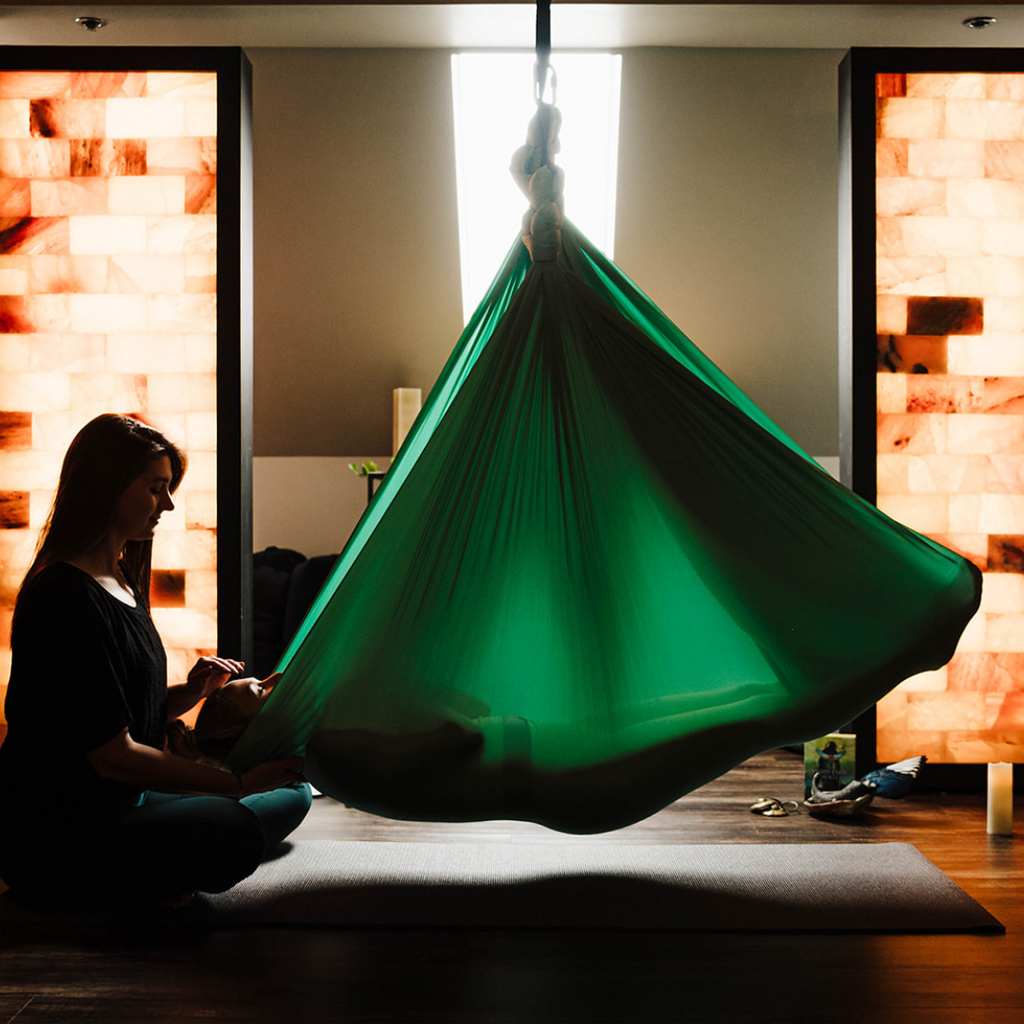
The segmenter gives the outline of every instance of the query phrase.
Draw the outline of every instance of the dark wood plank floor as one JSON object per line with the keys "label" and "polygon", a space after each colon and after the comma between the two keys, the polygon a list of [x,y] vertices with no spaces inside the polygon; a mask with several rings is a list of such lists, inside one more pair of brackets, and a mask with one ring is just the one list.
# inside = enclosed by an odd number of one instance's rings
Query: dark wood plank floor
{"label": "dark wood plank floor", "polygon": [[661,932],[281,929],[206,932],[190,923],[187,914],[166,913],[113,926],[22,927],[0,929],[0,1023],[69,1022],[316,1022],[378,1021],[469,1022],[877,1022],[881,1024],[1014,1024],[1024,1019],[1023,839],[986,836],[983,795],[920,793],[901,803],[876,801],[872,814],[846,823],[820,821],[801,814],[773,820],[749,814],[749,804],[762,793],[793,800],[803,796],[800,759],[782,751],[755,758],[645,822],[613,834],[579,839],[525,824],[426,825],[386,822],[320,799],[296,837],[381,841],[418,841],[648,843],[911,842],[1005,923],[1007,935],[695,934]]}

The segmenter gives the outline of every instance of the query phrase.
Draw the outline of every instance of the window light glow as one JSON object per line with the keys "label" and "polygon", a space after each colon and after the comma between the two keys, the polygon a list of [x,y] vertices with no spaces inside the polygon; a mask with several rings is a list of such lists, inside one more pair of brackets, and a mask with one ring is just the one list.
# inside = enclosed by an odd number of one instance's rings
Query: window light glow
{"label": "window light glow", "polygon": [[[533,95],[535,55],[531,53],[454,54],[452,58],[453,98],[464,317],[467,322],[518,233],[528,204],[508,171],[513,152],[525,143],[527,126],[536,109]],[[613,258],[621,58],[614,54],[552,54],[551,65],[557,75],[556,103],[562,113],[561,150],[555,160],[566,173],[565,200],[567,217],[597,246]]]}

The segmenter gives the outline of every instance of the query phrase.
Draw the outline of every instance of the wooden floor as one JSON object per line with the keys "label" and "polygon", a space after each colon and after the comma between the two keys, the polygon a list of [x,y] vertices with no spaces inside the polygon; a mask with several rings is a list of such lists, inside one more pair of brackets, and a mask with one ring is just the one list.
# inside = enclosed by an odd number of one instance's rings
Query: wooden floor
{"label": "wooden floor", "polygon": [[443,842],[730,843],[910,842],[1004,922],[1006,935],[694,934],[664,932],[267,929],[207,932],[190,923],[187,912],[154,914],[150,920],[111,927],[4,926],[0,933],[0,1022],[248,1022],[422,1021],[427,1022],[656,1022],[879,1022],[883,1024],[1014,1024],[1024,1020],[1024,838],[988,838],[982,795],[918,793],[903,803],[876,801],[871,814],[844,824],[813,819],[804,813],[774,820],[753,816],[748,805],[762,794],[792,800],[802,796],[801,764],[796,756],[776,751],[753,760],[641,824],[617,833],[580,839],[522,824],[424,825],[384,822],[320,798],[296,838]]}

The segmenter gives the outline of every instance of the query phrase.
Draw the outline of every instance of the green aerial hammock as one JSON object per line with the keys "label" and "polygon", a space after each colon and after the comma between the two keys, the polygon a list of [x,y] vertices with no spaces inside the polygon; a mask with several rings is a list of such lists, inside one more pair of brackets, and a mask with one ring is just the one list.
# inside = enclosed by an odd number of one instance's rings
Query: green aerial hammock
{"label": "green aerial hammock", "polygon": [[570,832],[602,831],[635,822],[760,751],[827,733],[849,721],[907,676],[947,662],[980,600],[981,573],[962,557],[894,522],[835,482],[756,408],[626,277],[561,216],[560,172],[546,160],[557,130],[557,110],[540,102],[530,146],[516,154],[515,170],[532,201],[524,241],[517,241],[466,329],[398,456],[279,665],[285,676],[231,753],[230,768],[243,769],[264,759],[304,754],[306,776],[325,793],[365,810],[392,817],[430,820],[525,819]]}

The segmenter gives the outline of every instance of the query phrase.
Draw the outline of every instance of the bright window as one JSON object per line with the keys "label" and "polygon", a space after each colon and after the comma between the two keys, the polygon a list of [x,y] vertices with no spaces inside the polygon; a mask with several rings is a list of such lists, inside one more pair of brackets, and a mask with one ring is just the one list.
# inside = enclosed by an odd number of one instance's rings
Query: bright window
{"label": "bright window", "polygon": [[[531,53],[453,54],[452,61],[455,137],[464,317],[468,321],[520,229],[528,204],[508,171],[513,152],[525,143],[527,125],[535,110],[533,94],[535,56]],[[562,113],[561,150],[555,159],[566,175],[565,214],[604,253],[613,258],[621,58],[615,54],[552,54],[551,64],[558,76],[556,103]]]}

